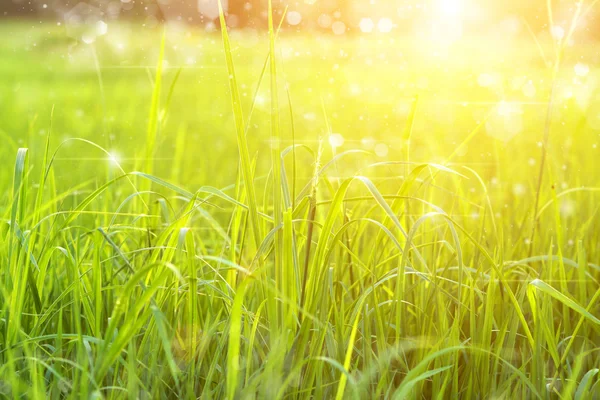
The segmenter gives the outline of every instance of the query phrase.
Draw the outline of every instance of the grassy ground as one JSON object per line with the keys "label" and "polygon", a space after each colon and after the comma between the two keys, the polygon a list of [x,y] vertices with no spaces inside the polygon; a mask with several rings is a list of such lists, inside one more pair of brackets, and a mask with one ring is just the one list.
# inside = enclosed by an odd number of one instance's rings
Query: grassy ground
{"label": "grassy ground", "polygon": [[[228,37],[169,27],[161,56],[161,30],[116,24],[92,46],[75,42],[55,23],[1,23],[0,70],[0,132],[2,228],[0,238],[0,391],[5,397],[206,398],[598,398],[600,394],[600,266],[598,211],[599,74],[594,44],[569,47],[555,80],[533,40],[473,39],[451,46],[386,36],[338,38],[283,33],[271,49],[268,33],[237,32]],[[548,101],[554,81],[552,119],[547,125]],[[549,127],[549,140],[543,168],[544,130]],[[553,45],[543,42],[548,59]]]}

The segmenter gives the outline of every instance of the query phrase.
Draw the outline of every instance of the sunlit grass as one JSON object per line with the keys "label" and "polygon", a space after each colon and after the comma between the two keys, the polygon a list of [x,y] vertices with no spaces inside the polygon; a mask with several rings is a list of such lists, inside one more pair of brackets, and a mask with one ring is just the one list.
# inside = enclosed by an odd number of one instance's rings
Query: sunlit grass
{"label": "sunlit grass", "polygon": [[284,36],[275,17],[266,34],[187,35],[172,28],[132,36],[127,24],[90,45],[76,44],[55,27],[38,29],[14,23],[2,28],[23,35],[0,44],[0,77],[0,151],[6,166],[0,170],[3,213],[0,252],[3,267],[0,288],[0,391],[5,397],[132,398],[536,398],[593,399],[600,396],[600,287],[597,160],[600,102],[591,89],[598,76],[591,49],[583,46],[564,53],[552,43],[541,42],[561,57],[552,70],[542,60],[536,42],[517,39],[493,59],[472,55],[490,44],[474,40],[443,48],[386,37],[326,38]]}

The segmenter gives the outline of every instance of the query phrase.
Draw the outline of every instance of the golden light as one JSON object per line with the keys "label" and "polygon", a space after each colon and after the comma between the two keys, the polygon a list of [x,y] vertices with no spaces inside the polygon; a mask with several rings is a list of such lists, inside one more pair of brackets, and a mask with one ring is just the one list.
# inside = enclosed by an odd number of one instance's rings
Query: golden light
{"label": "golden light", "polygon": [[448,45],[457,41],[463,36],[463,25],[466,15],[465,0],[433,0],[434,11],[431,20],[431,32],[432,38],[437,44]]}
{"label": "golden light", "polygon": [[456,18],[461,16],[463,11],[464,3],[463,5],[463,0],[437,0],[436,8],[443,16],[447,17]]}

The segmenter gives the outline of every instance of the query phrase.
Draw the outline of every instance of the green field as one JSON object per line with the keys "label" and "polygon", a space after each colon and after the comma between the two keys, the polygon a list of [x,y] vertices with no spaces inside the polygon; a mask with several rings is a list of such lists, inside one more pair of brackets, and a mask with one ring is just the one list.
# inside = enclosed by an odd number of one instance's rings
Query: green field
{"label": "green field", "polygon": [[600,399],[600,192],[600,105],[597,42],[568,45],[553,75],[554,43],[546,40],[469,37],[452,45],[388,35],[332,37],[282,31],[271,43],[268,32],[235,31],[228,37],[173,25],[163,29],[116,23],[94,44],[79,43],[53,22],[0,22],[0,52],[0,208],[0,392],[3,398],[364,398],[487,398]]}

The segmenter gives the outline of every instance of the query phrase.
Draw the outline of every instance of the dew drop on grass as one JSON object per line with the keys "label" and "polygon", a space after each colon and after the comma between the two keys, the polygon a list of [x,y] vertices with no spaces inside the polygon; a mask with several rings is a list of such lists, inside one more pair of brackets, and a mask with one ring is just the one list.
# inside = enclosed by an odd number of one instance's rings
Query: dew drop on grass
{"label": "dew drop on grass", "polygon": [[111,164],[114,165],[118,165],[119,163],[120,158],[119,157],[115,152],[110,152],[108,155],[108,159]]}

